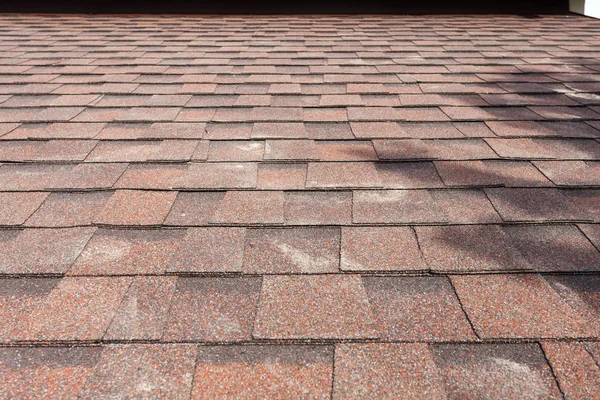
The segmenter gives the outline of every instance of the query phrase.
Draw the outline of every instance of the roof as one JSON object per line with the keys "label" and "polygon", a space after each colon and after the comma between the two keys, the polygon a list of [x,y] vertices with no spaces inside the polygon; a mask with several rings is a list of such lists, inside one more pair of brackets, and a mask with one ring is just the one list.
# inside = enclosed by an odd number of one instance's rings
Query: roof
{"label": "roof", "polygon": [[570,15],[529,18],[514,16],[120,16],[2,15],[0,25],[0,397],[329,398],[596,398],[600,392],[600,21]]}

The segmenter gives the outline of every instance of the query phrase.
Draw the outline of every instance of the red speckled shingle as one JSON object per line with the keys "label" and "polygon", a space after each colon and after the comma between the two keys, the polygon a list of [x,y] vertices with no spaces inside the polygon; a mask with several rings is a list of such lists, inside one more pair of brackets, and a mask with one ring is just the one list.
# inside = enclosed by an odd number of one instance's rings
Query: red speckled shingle
{"label": "red speckled shingle", "polygon": [[251,229],[247,231],[244,255],[244,263],[243,272],[250,273],[322,273],[339,271],[339,258],[340,236],[339,228],[293,228],[291,229]]}
{"label": "red speckled shingle", "polygon": [[230,272],[238,272],[242,270],[244,243],[246,235],[246,228],[212,227],[207,228],[190,228],[183,239],[179,240],[179,247],[168,264],[167,271],[172,272],[186,272],[190,273],[211,272],[215,273]]}
{"label": "red speckled shingle", "polygon": [[317,148],[314,140],[266,140],[264,159],[267,160],[311,160],[318,159]]}
{"label": "red speckled shingle", "polygon": [[502,221],[498,213],[484,192],[480,190],[466,189],[462,190],[430,190],[429,194],[435,201],[438,207],[442,210],[447,222],[453,224],[470,224],[499,223]]}
{"label": "red speckled shingle", "polygon": [[80,396],[87,381],[91,375],[94,367],[100,358],[101,348],[97,347],[21,348],[9,348],[0,349],[0,396],[7,398],[76,398]]}
{"label": "red speckled shingle", "polygon": [[246,398],[327,398],[331,390],[333,366],[333,352],[331,346],[286,346],[218,346],[202,347],[198,349],[198,360],[192,394],[192,399],[208,399],[216,397],[225,399]]}
{"label": "red speckled shingle", "polygon": [[85,386],[81,398],[85,399],[119,397],[126,397],[135,398],[146,397],[155,398],[168,397],[176,399],[188,398],[191,390],[196,354],[196,347],[188,344],[162,345],[131,344],[133,345],[111,345],[104,347],[92,374]]}
{"label": "red speckled shingle", "polygon": [[86,227],[79,228],[41,229],[26,229],[18,231],[0,231],[3,244],[0,248],[0,271],[5,274],[62,274],[67,272],[93,234],[96,228]]}
{"label": "red speckled shingle", "polygon": [[378,158],[372,143],[369,141],[318,141],[316,143],[319,159],[323,161],[376,161]]}
{"label": "red speckled shingle", "polygon": [[440,377],[429,350],[425,344],[418,344],[341,344],[336,346],[335,359],[335,374],[333,394],[334,398],[354,399],[367,398],[417,398],[442,399],[446,398]]}
{"label": "red speckled shingle", "polygon": [[23,327],[15,339],[29,341],[88,341],[101,339],[109,326],[131,283],[132,278],[126,277],[92,277],[88,278],[64,278],[58,284],[31,313],[23,322]]}
{"label": "red speckled shingle", "polygon": [[164,223],[167,225],[185,226],[192,225],[203,225],[208,223],[212,218],[224,197],[226,192],[179,192],[173,205]]}
{"label": "red speckled shingle", "polygon": [[35,308],[39,306],[56,287],[61,280],[58,278],[25,278],[23,279],[4,279],[0,280],[0,318],[4,322],[0,326],[0,342],[4,343],[8,343],[15,339],[21,332],[25,320]]}
{"label": "red speckled shingle", "polygon": [[188,168],[186,172],[173,186],[177,188],[198,189],[242,188],[251,188],[256,186],[257,176],[257,166],[253,163],[206,163],[204,164],[193,164]]}
{"label": "red speckled shingle", "polygon": [[376,163],[375,167],[381,180],[383,188],[400,189],[431,188],[442,187],[443,185],[439,175],[431,162],[384,162],[382,163]]}
{"label": "red speckled shingle", "polygon": [[548,271],[600,271],[600,253],[576,227],[572,225],[551,226],[547,225],[522,225],[520,226],[508,226],[504,228],[511,242],[528,261],[533,269],[540,272]]}
{"label": "red speckled shingle", "polygon": [[363,281],[376,321],[376,325],[381,337],[387,340],[434,341],[477,340],[449,281],[443,277],[363,277]]}
{"label": "red speckled shingle", "polygon": [[265,143],[262,141],[211,141],[208,153],[208,161],[233,161],[237,162],[250,161],[261,161],[265,152]]}
{"label": "red speckled shingle", "polygon": [[579,225],[578,225],[581,230],[586,236],[596,247],[596,248],[600,249],[600,225],[594,224],[581,224]]}
{"label": "red speckled shingle", "polygon": [[163,273],[170,264],[171,258],[175,252],[179,250],[181,242],[186,235],[186,231],[181,229],[174,230],[168,229],[160,230],[98,229],[79,256],[69,271],[69,275],[118,275]]}
{"label": "red speckled shingle", "polygon": [[527,187],[548,186],[553,185],[535,166],[527,162],[513,161],[488,160],[484,161],[436,161],[435,165],[444,183],[449,186],[465,187],[482,186],[523,186]]}
{"label": "red speckled shingle", "polygon": [[103,191],[101,192],[61,193],[52,193],[36,211],[32,216],[28,218],[24,225],[36,227],[58,227],[81,226],[90,225],[100,211],[104,208],[111,197],[112,193]]}
{"label": "red speckled shingle", "polygon": [[438,272],[472,272],[529,270],[533,268],[521,255],[500,227],[493,225],[483,225],[479,226],[457,226],[415,227],[420,247],[431,270]]}
{"label": "red speckled shingle", "polygon": [[38,209],[48,196],[48,193],[40,192],[0,192],[0,225],[6,226],[15,225],[19,225],[23,223]]}
{"label": "red speckled shingle", "polygon": [[563,194],[559,189],[549,188],[541,188],[537,189],[527,188],[492,188],[484,190],[495,208],[503,219],[510,222],[532,222],[555,221],[584,220],[585,217],[576,204]]}
{"label": "red speckled shingle", "polygon": [[408,133],[404,130],[395,122],[354,122],[350,124],[355,136],[359,138],[385,138],[408,137]]}
{"label": "red speckled shingle", "polygon": [[360,163],[338,162],[331,162],[327,163],[309,163],[308,168],[306,184],[307,188],[346,188],[381,187],[382,185],[380,177],[374,163],[370,163],[364,162]]}
{"label": "red speckled shingle", "polygon": [[588,328],[596,331],[600,331],[600,276],[596,275],[544,275],[544,278],[550,285],[571,307],[579,312],[582,316],[588,320]]}
{"label": "red speckled shingle", "polygon": [[101,212],[94,218],[94,222],[103,225],[160,225],[168,214],[178,192],[133,191],[135,190],[119,190],[114,193]]}
{"label": "red speckled shingle", "polygon": [[283,211],[284,197],[284,193],[280,191],[228,191],[223,198],[209,222],[213,224],[283,224],[284,220]]}
{"label": "red speckled shingle", "polygon": [[257,188],[260,189],[283,190],[304,189],[306,180],[307,170],[307,165],[302,163],[287,164],[275,163],[261,163],[258,167],[258,177]]}
{"label": "red speckled shingle", "polygon": [[122,189],[173,189],[174,184],[183,176],[188,167],[187,165],[171,164],[131,164],[115,184],[114,187]]}
{"label": "red speckled shingle", "polygon": [[564,191],[563,194],[564,195],[577,205],[578,210],[581,214],[581,218],[597,223],[600,222],[600,190],[594,189],[584,189],[582,190],[572,190]]}
{"label": "red speckled shingle", "polygon": [[539,344],[445,344],[429,346],[439,373],[443,378],[445,392],[449,398],[516,398],[524,396],[540,399],[561,399],[562,395],[553,377],[552,371],[548,365]]}
{"label": "red speckled shingle", "polygon": [[343,227],[342,231],[341,254],[341,269],[347,271],[393,271],[400,272],[423,271],[428,269],[421,255],[414,231],[407,227]]}
{"label": "red speckled shingle", "polygon": [[588,317],[572,307],[539,275],[480,275],[476,276],[453,276],[452,281],[466,312],[479,335],[486,338],[506,337],[511,338],[528,338],[532,337],[555,338],[585,337],[596,335],[599,331],[591,326]]}
{"label": "red speckled shingle", "polygon": [[291,225],[318,225],[343,224],[351,222],[352,214],[352,193],[348,192],[300,192],[286,192],[284,195],[284,211],[285,223]]}
{"label": "red speckled shingle", "polygon": [[169,275],[169,277],[136,277],[129,288],[106,333],[105,338],[109,340],[161,340],[177,278]]}
{"label": "red speckled shingle", "polygon": [[372,190],[370,191],[355,191],[353,201],[353,222],[358,223],[379,223],[383,224],[402,223],[417,223],[445,222],[446,218],[436,204],[434,200],[426,190],[396,190],[376,191]]}
{"label": "red speckled shingle", "polygon": [[343,276],[328,275],[330,276],[264,276],[259,308],[254,328],[253,337],[267,339],[331,339],[374,338],[379,336],[365,290],[359,277],[351,275]]}
{"label": "red speckled shingle", "polygon": [[230,342],[247,340],[251,338],[261,287],[261,278],[179,278],[172,301],[167,322],[163,336],[165,340],[193,340],[207,342]]}
{"label": "red speckled shingle", "polygon": [[585,344],[581,343],[571,343],[549,342],[542,342],[542,347],[564,394],[566,398],[593,398],[600,393],[600,367],[589,352],[585,349]]}
{"label": "red speckled shingle", "polygon": [[560,186],[600,186],[600,163],[591,161],[538,161],[534,163],[551,181]]}

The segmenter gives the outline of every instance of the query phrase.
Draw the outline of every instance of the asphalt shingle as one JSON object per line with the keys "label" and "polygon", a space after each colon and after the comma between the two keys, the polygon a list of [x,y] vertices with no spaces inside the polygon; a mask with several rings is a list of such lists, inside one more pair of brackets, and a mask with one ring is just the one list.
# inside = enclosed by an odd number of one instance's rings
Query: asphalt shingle
{"label": "asphalt shingle", "polygon": [[450,283],[445,277],[363,277],[363,282],[377,322],[378,329],[382,337],[388,340],[402,340],[411,341],[423,339],[430,341],[476,340],[476,338]]}
{"label": "asphalt shingle", "polygon": [[286,346],[233,346],[203,347],[199,348],[192,398],[197,399],[209,399],[215,397],[231,399],[238,398],[325,398],[329,396],[332,384],[333,358],[332,348],[328,346]]}
{"label": "asphalt shingle", "polygon": [[375,327],[373,316],[363,284],[358,276],[324,276],[264,276],[260,303],[254,328],[253,337],[267,339],[333,339],[374,338],[379,336]]}
{"label": "asphalt shingle", "polygon": [[261,278],[179,278],[177,284],[170,309],[164,333],[164,339],[174,341],[191,340],[207,342],[233,342],[250,339],[252,334],[253,326],[261,288]]}
{"label": "asphalt shingle", "polygon": [[335,359],[335,375],[333,393],[333,398],[338,399],[379,398],[406,398],[426,396],[431,399],[446,399],[440,376],[429,350],[425,344],[416,344],[341,344],[336,346]]}
{"label": "asphalt shingle", "polygon": [[449,398],[459,397],[476,398],[511,398],[525,395],[532,398],[559,399],[563,397],[553,377],[553,373],[549,366],[538,344],[446,344],[434,345],[430,347],[435,364],[443,380],[445,392]]}

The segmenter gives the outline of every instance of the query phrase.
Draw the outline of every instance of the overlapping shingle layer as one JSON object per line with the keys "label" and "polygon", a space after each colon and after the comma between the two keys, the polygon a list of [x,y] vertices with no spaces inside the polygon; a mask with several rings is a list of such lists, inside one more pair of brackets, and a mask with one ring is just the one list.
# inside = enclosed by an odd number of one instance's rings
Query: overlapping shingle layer
{"label": "overlapping shingle layer", "polygon": [[121,16],[54,16],[4,15],[0,21],[0,398],[89,398],[130,397],[199,398],[599,398],[600,389],[600,21],[574,16],[527,18],[508,16],[281,16],[277,17]]}

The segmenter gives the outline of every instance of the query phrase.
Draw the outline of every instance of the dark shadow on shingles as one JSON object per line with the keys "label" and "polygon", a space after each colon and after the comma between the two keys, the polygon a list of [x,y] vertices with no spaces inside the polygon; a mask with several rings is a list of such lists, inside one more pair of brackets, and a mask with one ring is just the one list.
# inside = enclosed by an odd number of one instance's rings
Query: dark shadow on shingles
{"label": "dark shadow on shingles", "polygon": [[[555,227],[540,221],[542,225],[515,224],[503,225],[502,229],[505,233],[509,242],[520,252],[531,265],[532,270],[538,272],[598,272],[600,268],[600,254],[587,237],[567,220]],[[478,251],[476,247],[467,242],[448,236],[440,239],[444,245],[466,254],[475,259],[479,259],[482,264],[502,263],[501,254],[492,252],[484,254]],[[504,199],[509,205],[525,215],[535,213],[541,209],[550,215],[554,210],[547,210],[549,205],[533,195],[530,202],[524,203],[510,196],[510,188],[505,188],[507,194]],[[593,204],[585,204],[581,202],[574,202],[568,196],[564,196],[572,206],[579,209],[583,218],[594,219]],[[550,234],[543,230],[556,230],[556,234]],[[566,229],[570,230],[562,236],[561,232]],[[554,207],[560,208],[562,204],[555,204]],[[514,236],[513,232],[520,232],[521,234]],[[589,191],[583,189],[584,194]],[[599,192],[592,190],[588,192]],[[557,209],[557,213],[561,210]]]}
{"label": "dark shadow on shingles", "polygon": [[[513,209],[516,215],[559,215],[570,206],[574,211],[573,220],[563,219],[561,226],[567,225],[572,240],[560,240],[559,236],[548,235],[544,238],[530,237],[526,234],[511,238],[504,226],[503,229],[507,235],[508,242],[521,245],[515,247],[517,251],[525,253],[525,248],[536,246],[536,251],[530,252],[529,257],[525,254],[525,259],[531,263],[532,270],[538,272],[597,272],[599,267],[594,260],[600,260],[600,254],[583,234],[572,224],[577,218],[595,220],[593,202],[584,203],[571,196],[571,191],[581,194],[600,192],[583,188],[573,190],[553,188],[553,184],[549,181],[546,187],[539,188],[531,187],[531,182],[525,179],[521,180],[515,177],[509,177],[513,182],[507,182],[507,175],[497,171],[469,167],[463,163],[458,172],[461,176],[477,175],[482,183],[459,186],[460,189],[482,190],[486,188],[494,188],[504,191],[503,201],[507,208]],[[464,253],[474,259],[478,259],[483,263],[502,265],[502,254],[491,252],[484,254],[467,242],[449,236],[440,239],[444,245]],[[522,225],[531,222],[546,224],[555,222],[549,217],[547,222],[542,218],[536,221],[525,218],[517,223],[514,229],[521,225],[530,235],[542,235],[535,226]],[[566,255],[561,266],[559,259],[555,267],[549,258],[536,266],[535,256],[544,256],[544,252],[548,255]],[[414,146],[411,141],[404,141],[405,151],[417,156],[422,153],[422,149]],[[552,194],[556,194],[559,201],[552,204],[544,201],[544,197],[535,195],[548,191]],[[519,187],[528,189],[531,195],[524,201],[516,195]],[[396,164],[415,160],[407,159],[400,162],[385,162],[385,168],[392,168]],[[429,154],[425,153],[422,158],[427,158]],[[582,146],[580,151],[587,151]],[[515,196],[510,196],[513,189]],[[564,261],[570,258],[571,262]],[[528,161],[517,161],[523,163]]]}
{"label": "dark shadow on shingles", "polygon": [[61,280],[60,278],[17,278],[19,279],[11,278],[6,278],[4,279],[0,279],[0,297],[25,296],[33,295],[32,296],[46,297],[57,287]]}

